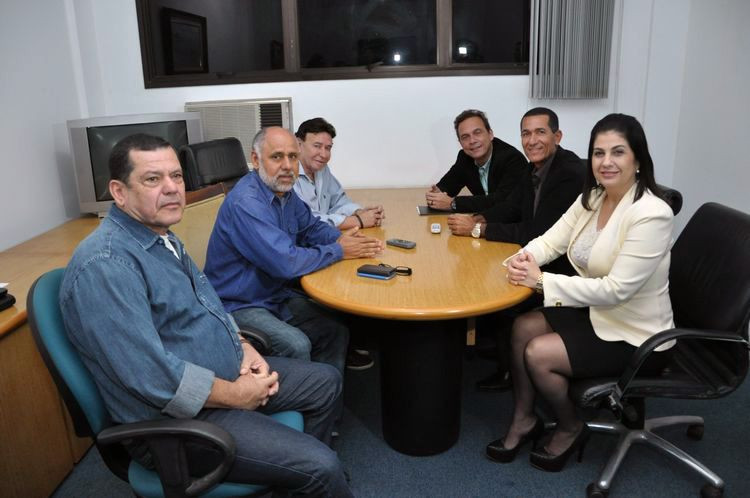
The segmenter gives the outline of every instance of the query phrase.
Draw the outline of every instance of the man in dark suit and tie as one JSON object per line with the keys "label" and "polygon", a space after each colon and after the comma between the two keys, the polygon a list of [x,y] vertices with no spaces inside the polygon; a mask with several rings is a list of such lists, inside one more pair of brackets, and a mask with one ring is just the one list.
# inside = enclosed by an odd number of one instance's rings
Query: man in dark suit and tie
{"label": "man in dark suit and tie", "polygon": [[[462,112],[454,119],[454,127],[461,147],[455,163],[445,175],[426,194],[427,205],[433,209],[463,213],[474,213],[488,208],[495,203],[503,201],[514,189],[526,171],[526,162],[521,154],[516,148],[494,136],[487,117],[482,111],[471,109]],[[464,187],[468,188],[472,195],[468,196],[457,195]]]}
{"label": "man in dark suit and tie", "polygon": [[[470,236],[495,241],[515,243],[523,246],[550,228],[573,203],[582,190],[585,168],[580,158],[573,152],[563,149],[559,144],[562,138],[557,115],[550,109],[538,107],[525,112],[521,122],[521,137],[523,149],[529,161],[529,166],[513,192],[503,201],[498,202],[475,215],[457,214],[448,216],[448,225],[453,235]],[[510,385],[507,373],[507,333],[514,317],[520,312],[539,305],[538,299],[531,298],[518,306],[497,314],[481,317],[478,323],[478,330],[490,326],[499,330],[498,353],[500,363],[498,373],[477,383],[479,390],[500,390]],[[567,274],[574,273],[566,257],[561,257],[546,266],[545,271]]]}

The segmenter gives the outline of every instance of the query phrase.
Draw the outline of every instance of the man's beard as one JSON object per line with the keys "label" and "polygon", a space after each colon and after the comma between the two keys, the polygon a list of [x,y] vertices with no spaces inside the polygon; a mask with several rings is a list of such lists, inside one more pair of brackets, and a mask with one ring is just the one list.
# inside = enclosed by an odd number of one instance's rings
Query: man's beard
{"label": "man's beard", "polygon": [[263,164],[262,159],[259,159],[259,165],[258,172],[263,183],[271,189],[274,193],[285,193],[290,191],[293,187],[293,182],[286,184],[280,184],[279,177],[283,175],[282,171],[280,171],[273,177],[268,176],[266,172]]}

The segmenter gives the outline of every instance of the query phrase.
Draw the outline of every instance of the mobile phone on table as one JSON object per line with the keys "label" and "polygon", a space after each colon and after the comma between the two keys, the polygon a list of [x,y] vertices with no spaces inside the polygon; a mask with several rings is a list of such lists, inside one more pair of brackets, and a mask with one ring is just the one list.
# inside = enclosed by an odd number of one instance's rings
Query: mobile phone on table
{"label": "mobile phone on table", "polygon": [[393,238],[395,239],[390,239],[386,240],[386,244],[389,245],[406,249],[411,249],[417,246],[415,242],[403,239],[397,239]]}
{"label": "mobile phone on table", "polygon": [[383,280],[388,280],[392,278],[397,274],[394,268],[390,266],[382,265],[364,264],[357,269],[357,275],[362,277],[373,278]]}

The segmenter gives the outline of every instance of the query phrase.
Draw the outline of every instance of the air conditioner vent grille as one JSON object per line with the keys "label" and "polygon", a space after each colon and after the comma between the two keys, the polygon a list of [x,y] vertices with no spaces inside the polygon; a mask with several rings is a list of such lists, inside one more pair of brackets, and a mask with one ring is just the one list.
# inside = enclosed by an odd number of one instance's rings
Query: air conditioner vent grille
{"label": "air conditioner vent grille", "polygon": [[260,104],[260,121],[261,127],[274,126],[283,126],[282,109],[282,105],[277,103],[275,104]]}

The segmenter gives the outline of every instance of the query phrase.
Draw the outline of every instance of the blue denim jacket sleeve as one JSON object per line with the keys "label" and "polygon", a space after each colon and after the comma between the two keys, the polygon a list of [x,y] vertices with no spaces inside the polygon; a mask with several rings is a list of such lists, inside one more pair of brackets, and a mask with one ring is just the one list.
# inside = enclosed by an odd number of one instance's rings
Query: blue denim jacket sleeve
{"label": "blue denim jacket sleeve", "polygon": [[207,401],[214,381],[214,371],[183,360],[166,350],[152,320],[152,310],[142,276],[126,262],[115,257],[109,258],[96,256],[85,264],[73,278],[71,288],[61,298],[64,319],[71,340],[84,355],[83,360],[98,382],[100,389],[107,388],[98,380],[105,377],[119,389],[157,409],[164,415],[181,418],[194,417]]}

